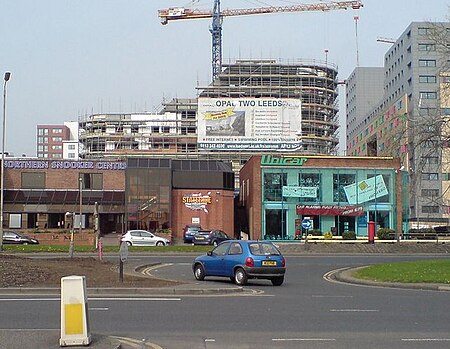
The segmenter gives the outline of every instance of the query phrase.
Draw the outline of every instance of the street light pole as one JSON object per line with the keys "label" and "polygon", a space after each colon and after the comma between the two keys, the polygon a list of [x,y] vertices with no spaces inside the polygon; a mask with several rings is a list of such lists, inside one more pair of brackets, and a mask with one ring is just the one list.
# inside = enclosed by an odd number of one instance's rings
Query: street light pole
{"label": "street light pole", "polygon": [[2,140],[2,144],[1,167],[0,192],[1,190],[0,197],[0,251],[4,250],[3,249],[3,228],[4,222],[3,218],[4,214],[4,171],[5,167],[4,165],[5,143],[5,136],[6,114],[6,85],[10,78],[11,74],[10,72],[5,72],[4,76],[3,95],[3,107]]}
{"label": "street light pole", "polygon": [[81,234],[82,230],[82,201],[83,183],[83,179],[80,175],[79,180],[79,234]]}

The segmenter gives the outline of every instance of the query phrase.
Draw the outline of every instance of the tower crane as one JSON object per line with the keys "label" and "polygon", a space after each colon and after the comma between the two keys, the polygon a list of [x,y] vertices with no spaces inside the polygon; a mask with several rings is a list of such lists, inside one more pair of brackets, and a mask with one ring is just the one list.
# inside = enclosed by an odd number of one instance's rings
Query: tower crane
{"label": "tower crane", "polygon": [[162,25],[167,25],[170,21],[190,19],[199,19],[212,18],[212,26],[210,30],[212,37],[212,76],[213,80],[218,76],[221,71],[222,63],[222,21],[223,17],[273,13],[288,12],[313,11],[326,11],[344,9],[360,9],[363,5],[362,1],[358,0],[350,1],[340,1],[322,2],[313,4],[302,4],[286,6],[274,6],[254,8],[234,9],[225,9],[221,12],[220,5],[220,0],[214,0],[214,5],[212,11],[208,10],[190,9],[182,7],[175,7],[159,10],[158,14]]}

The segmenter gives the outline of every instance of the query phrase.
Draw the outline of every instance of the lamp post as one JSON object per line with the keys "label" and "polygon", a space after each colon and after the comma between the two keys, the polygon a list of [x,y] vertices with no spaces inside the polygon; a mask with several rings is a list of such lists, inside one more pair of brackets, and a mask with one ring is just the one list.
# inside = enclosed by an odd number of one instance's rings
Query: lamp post
{"label": "lamp post", "polygon": [[10,78],[11,74],[10,72],[5,72],[4,76],[3,95],[3,109],[2,144],[1,167],[0,192],[1,190],[0,197],[0,251],[4,250],[3,249],[3,226],[4,222],[3,218],[4,214],[4,169],[5,169],[4,165],[5,143],[5,136],[6,114],[6,85]]}
{"label": "lamp post", "polygon": [[67,212],[66,211],[65,217],[67,218],[72,217],[71,235],[69,249],[69,257],[72,258],[74,253],[74,225],[75,219],[74,221],[75,215],[75,213]]}
{"label": "lamp post", "polygon": [[79,234],[81,234],[82,230],[82,201],[83,183],[83,179],[80,175],[79,180]]}

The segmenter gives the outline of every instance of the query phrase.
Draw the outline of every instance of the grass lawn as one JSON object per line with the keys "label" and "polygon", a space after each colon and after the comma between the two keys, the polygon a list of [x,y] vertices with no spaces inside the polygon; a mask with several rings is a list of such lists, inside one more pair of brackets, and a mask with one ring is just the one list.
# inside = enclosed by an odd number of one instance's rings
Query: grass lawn
{"label": "grass lawn", "polygon": [[[138,252],[170,253],[177,252],[185,253],[188,252],[193,252],[201,254],[213,249],[213,246],[204,246],[182,245],[174,245],[170,246],[154,246],[128,247],[129,253]],[[50,253],[69,253],[69,245],[60,246],[50,245],[16,245],[4,244],[2,249],[6,252],[13,253],[37,253],[41,252]],[[80,252],[97,252],[95,248],[90,246],[77,246],[76,243],[74,249],[75,253]],[[103,253],[119,252],[119,246],[103,246]]]}
{"label": "grass lawn", "polygon": [[387,282],[414,283],[437,283],[450,284],[450,259],[437,259],[435,260],[425,260],[409,262],[404,262],[381,264],[369,266],[358,270],[353,273],[354,277],[362,279]]}

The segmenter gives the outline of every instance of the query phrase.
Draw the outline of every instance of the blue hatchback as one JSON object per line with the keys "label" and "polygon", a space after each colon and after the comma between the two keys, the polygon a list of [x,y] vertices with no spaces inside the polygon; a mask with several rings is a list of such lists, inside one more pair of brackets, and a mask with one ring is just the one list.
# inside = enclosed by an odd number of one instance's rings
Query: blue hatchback
{"label": "blue hatchback", "polygon": [[228,240],[220,244],[205,255],[200,256],[195,259],[192,265],[194,276],[197,280],[201,281],[208,276],[219,276],[228,277],[238,285],[245,285],[249,279],[269,279],[275,287],[283,284],[286,270],[286,263],[285,259],[275,245],[269,241],[243,240]]}

